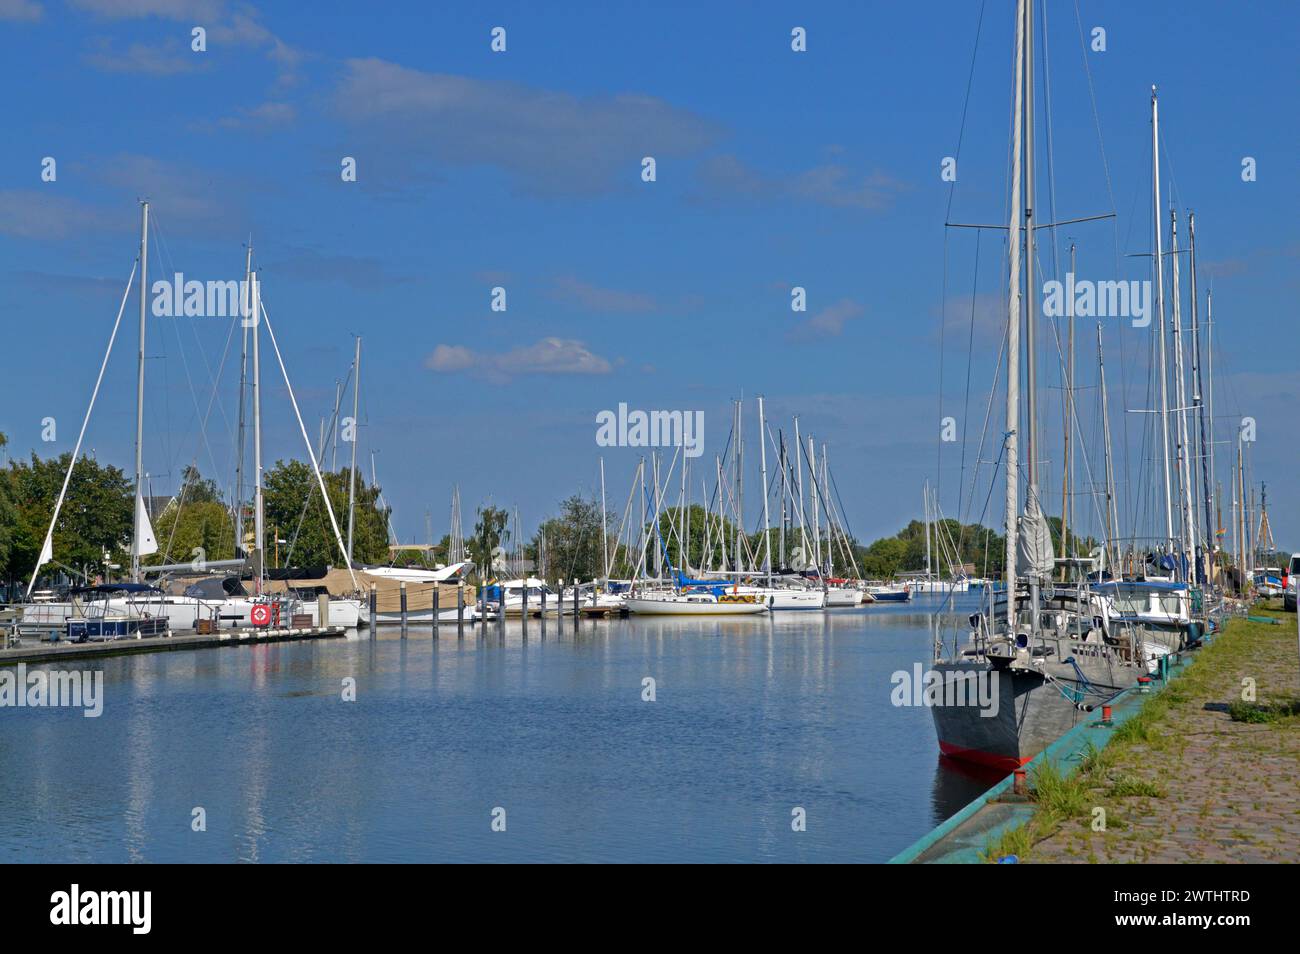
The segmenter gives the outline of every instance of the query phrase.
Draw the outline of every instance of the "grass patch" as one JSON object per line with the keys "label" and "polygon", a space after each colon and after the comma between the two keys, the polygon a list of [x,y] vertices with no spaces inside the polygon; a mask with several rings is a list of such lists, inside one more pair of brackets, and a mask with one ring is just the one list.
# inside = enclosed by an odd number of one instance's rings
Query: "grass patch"
{"label": "grass patch", "polygon": [[1157,784],[1129,775],[1123,775],[1113,781],[1106,793],[1107,797],[1116,798],[1138,796],[1142,797],[1163,798],[1166,793]]}
{"label": "grass patch", "polygon": [[1030,852],[1034,840],[1026,823],[1003,830],[995,839],[990,839],[980,857],[983,863],[998,863],[1003,857],[1014,856],[1020,861]]}
{"label": "grass patch", "polygon": [[1264,724],[1287,722],[1300,717],[1300,702],[1295,701],[1283,702],[1247,702],[1238,700],[1229,704],[1228,713],[1233,721],[1245,723]]}
{"label": "grass patch", "polygon": [[[1258,644],[1259,638],[1276,639],[1279,633],[1273,625],[1233,617],[1228,627],[1197,653],[1197,663],[1172,685],[1163,687],[1146,699],[1141,709],[1114,732],[1108,745],[1100,749],[1090,742],[1080,757],[1076,772],[1063,771],[1055,762],[1044,762],[1033,769],[1030,780],[1037,811],[1031,819],[990,839],[980,857],[989,863],[1011,854],[1026,861],[1036,844],[1054,835],[1066,821],[1089,814],[1098,798],[1166,798],[1168,793],[1159,785],[1126,773],[1110,779],[1111,772],[1135,749],[1142,749],[1145,757],[1153,750],[1165,750],[1181,742],[1171,723],[1177,711],[1212,696],[1225,673],[1235,672]],[[1300,699],[1280,702],[1231,703],[1227,710],[1233,721],[1272,724],[1291,724],[1300,720]],[[1128,828],[1119,818],[1111,818],[1108,827],[1114,832]],[[1253,613],[1282,615],[1272,607],[1256,606]],[[1090,861],[1096,859],[1089,848]]]}

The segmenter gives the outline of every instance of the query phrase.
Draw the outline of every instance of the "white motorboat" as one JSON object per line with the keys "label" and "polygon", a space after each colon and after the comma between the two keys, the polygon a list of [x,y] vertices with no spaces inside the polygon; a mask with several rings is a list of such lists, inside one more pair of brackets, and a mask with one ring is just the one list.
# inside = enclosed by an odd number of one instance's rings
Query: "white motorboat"
{"label": "white motorboat", "polygon": [[832,586],[827,589],[825,602],[826,608],[841,607],[854,607],[860,605],[862,601],[862,591],[855,587],[847,586]]}
{"label": "white motorboat", "polygon": [[639,615],[728,616],[756,615],[768,611],[768,605],[753,594],[725,594],[717,596],[710,592],[701,591],[678,594],[662,593],[629,596],[626,601],[628,612]]}

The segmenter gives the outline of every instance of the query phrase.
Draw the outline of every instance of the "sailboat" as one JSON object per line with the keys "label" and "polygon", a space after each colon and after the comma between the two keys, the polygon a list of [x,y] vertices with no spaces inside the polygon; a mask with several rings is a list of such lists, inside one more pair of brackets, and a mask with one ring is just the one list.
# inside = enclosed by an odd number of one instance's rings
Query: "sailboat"
{"label": "sailboat", "polygon": [[[1033,3],[1018,0],[1016,12],[1012,165],[1010,191],[1005,447],[1005,589],[980,612],[972,615],[969,645],[948,652],[937,644],[930,706],[940,750],[944,755],[1006,769],[1022,765],[1073,726],[1088,711],[1111,698],[1146,674],[1153,656],[1188,647],[1187,630],[1166,630],[1104,612],[1102,598],[1081,581],[1057,588],[1052,582],[1056,566],[1053,544],[1039,494],[1038,471],[1034,276],[1035,253]],[[1152,97],[1155,193],[1158,208],[1158,124],[1154,89]],[[1027,396],[1022,423],[1021,376],[1021,324],[1025,329]],[[1020,478],[1022,466],[1028,479],[1022,513]],[[1156,328],[1163,349],[1163,321]],[[1027,436],[1023,456],[1018,437]],[[1155,216],[1155,228],[1158,236],[1162,217]],[[991,705],[977,705],[975,699],[991,700]]]}

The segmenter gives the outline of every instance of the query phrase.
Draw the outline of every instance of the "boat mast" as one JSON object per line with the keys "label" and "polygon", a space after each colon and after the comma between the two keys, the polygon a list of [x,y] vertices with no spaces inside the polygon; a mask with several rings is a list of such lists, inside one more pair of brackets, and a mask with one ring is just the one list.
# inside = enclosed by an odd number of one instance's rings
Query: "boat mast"
{"label": "boat mast", "polygon": [[1171,276],[1172,298],[1172,344],[1174,352],[1175,400],[1177,417],[1176,430],[1176,455],[1182,527],[1181,544],[1184,555],[1178,566],[1179,576],[1186,580],[1192,579],[1190,569],[1196,547],[1189,462],[1189,445],[1181,320],[1180,273],[1177,236],[1176,211],[1171,209]]}
{"label": "boat mast", "polygon": [[1099,376],[1099,383],[1101,392],[1104,453],[1106,505],[1106,528],[1108,547],[1115,547],[1112,557],[1112,577],[1115,577],[1119,563],[1116,537],[1118,526],[1112,458],[1111,453],[1111,437],[1102,340],[1102,323],[1097,324],[1097,341]]}
{"label": "boat mast", "polygon": [[764,548],[763,569],[767,576],[768,583],[770,587],[772,574],[769,499],[769,488],[766,463],[766,431],[763,396],[759,395],[757,399],[759,416],[760,460],[761,476],[763,491],[763,544]]}
{"label": "boat mast", "polygon": [[808,548],[804,520],[803,465],[802,461],[803,455],[798,416],[793,419],[795,435],[798,502],[797,512],[799,517],[800,543],[801,560],[805,565],[801,570],[805,568],[808,560]]}
{"label": "boat mast", "polygon": [[931,553],[930,512],[930,497],[927,479],[923,484],[923,513],[925,536],[926,579],[928,584],[932,577],[931,565],[932,559]]}
{"label": "boat mast", "polygon": [[[1067,302],[1068,314],[1066,379],[1065,396],[1064,447],[1062,478],[1063,483],[1061,521],[1061,556],[1063,560],[1069,556],[1067,544],[1071,519],[1071,494],[1070,490],[1071,470],[1071,439],[1074,423],[1075,320],[1073,295]],[[1072,242],[1070,246],[1070,265],[1069,272],[1072,276],[1076,271],[1076,245]],[[1065,579],[1066,568],[1062,567],[1062,579]]]}
{"label": "boat mast", "polygon": [[1174,550],[1173,524],[1173,510],[1169,453],[1168,401],[1167,386],[1167,366],[1163,285],[1162,219],[1160,204],[1158,110],[1157,90],[1153,85],[1151,101],[1153,169],[1153,215],[1155,248],[1154,253],[1156,278],[1155,289],[1157,308],[1160,387],[1161,454],[1165,503],[1165,537],[1166,553]]}
{"label": "boat mast", "polygon": [[1016,595],[1019,500],[1019,440],[1020,315],[1021,307],[1020,217],[1024,74],[1025,0],[1017,0],[1017,16],[1013,122],[1012,177],[1010,192],[1007,366],[1007,382],[1005,428],[1005,517],[1004,582],[1008,630],[1014,636],[1016,627]]}
{"label": "boat mast", "polygon": [[829,495],[829,482],[827,456],[827,445],[823,442],[822,446],[821,467],[821,487],[826,495],[825,505],[826,513],[826,566],[827,576],[834,577],[833,535],[834,523],[834,513],[831,499]]}
{"label": "boat mast", "polygon": [[600,465],[601,495],[601,516],[602,544],[604,576],[607,580],[611,571],[609,559],[607,525],[605,471],[602,456],[599,461]]}
{"label": "boat mast", "polygon": [[679,567],[684,575],[689,575],[688,518],[688,480],[687,459],[684,452],[685,448],[683,443],[682,469],[681,474],[681,498],[678,529],[679,537]]}
{"label": "boat mast", "polygon": [[815,446],[813,437],[810,435],[807,439],[807,457],[810,480],[813,488],[812,501],[812,513],[814,558],[819,578],[822,573],[822,555],[821,550],[819,492],[816,465]]}
{"label": "boat mast", "polygon": [[251,259],[253,250],[251,234],[246,250],[246,273],[242,297],[240,376],[238,407],[238,444],[236,458],[235,529],[235,542],[236,554],[243,549],[244,512],[243,507],[246,415],[245,411],[247,382],[249,319],[253,315],[251,297]]}
{"label": "boat mast", "polygon": [[778,463],[780,472],[781,504],[778,562],[779,568],[783,569],[786,565],[786,535],[788,519],[787,500],[787,459],[784,441],[783,432],[779,428],[778,433],[779,444]]}
{"label": "boat mast", "polygon": [[349,504],[347,550],[349,563],[352,559],[354,539],[355,507],[356,463],[357,438],[359,406],[359,395],[361,339],[358,335],[355,344],[354,371],[353,387],[354,391],[354,400],[351,432],[352,436],[351,461],[349,479]]}
{"label": "boat mast", "polygon": [[253,375],[252,392],[254,419],[254,461],[255,479],[254,496],[255,538],[254,543],[255,561],[255,595],[261,595],[264,570],[264,518],[260,374],[260,355],[259,334],[261,322],[260,285],[256,272],[251,272],[250,296],[253,306],[254,322],[252,336],[252,357]]}
{"label": "boat mast", "polygon": [[147,302],[148,291],[147,270],[149,202],[141,202],[142,210],[140,250],[139,319],[136,434],[135,443],[135,502],[133,516],[133,536],[131,560],[131,577],[133,582],[140,582],[141,535],[140,518],[143,489],[143,452],[145,353]]}
{"label": "boat mast", "polygon": [[1214,524],[1211,534],[1214,544],[1218,546],[1222,521],[1221,512],[1220,484],[1215,467],[1214,408],[1213,337],[1212,300],[1212,289],[1207,289],[1207,383],[1208,417],[1208,463],[1210,480],[1214,487],[1213,491],[1216,503]]}
{"label": "boat mast", "polygon": [[[1034,205],[1036,196],[1035,183],[1034,41],[1035,37],[1033,1],[1025,3],[1024,74],[1024,172],[1025,288],[1025,313],[1026,387],[1028,395],[1026,410],[1027,507],[1032,506],[1037,519],[1042,519],[1038,474],[1036,315],[1036,271]],[[1037,633],[1040,599],[1040,579],[1036,572],[1030,580],[1033,631]]]}
{"label": "boat mast", "polygon": [[1213,541],[1212,507],[1213,493],[1207,446],[1206,410],[1203,398],[1203,390],[1197,283],[1196,244],[1194,222],[1194,213],[1188,212],[1188,223],[1190,250],[1190,286],[1192,317],[1193,402],[1197,412],[1197,429],[1199,441],[1200,467],[1200,484],[1203,495],[1204,534],[1201,540],[1202,556],[1198,562],[1205,582],[1210,582],[1213,553]]}

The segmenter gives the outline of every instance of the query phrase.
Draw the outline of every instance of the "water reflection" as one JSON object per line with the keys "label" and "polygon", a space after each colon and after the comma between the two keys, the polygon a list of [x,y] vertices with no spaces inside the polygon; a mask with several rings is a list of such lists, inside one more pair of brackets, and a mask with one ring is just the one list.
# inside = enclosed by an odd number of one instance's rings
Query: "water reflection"
{"label": "water reflection", "polygon": [[[464,630],[391,627],[342,639],[105,659],[105,711],[99,720],[56,710],[4,710],[0,747],[0,796],[8,807],[0,847],[3,860],[202,861],[653,860],[854,861],[887,859],[992,783],[939,759],[928,710],[892,705],[890,675],[930,660],[939,601],[898,606],[730,619],[534,620]],[[490,831],[490,811],[508,809],[508,837]],[[190,827],[195,806],[206,810],[207,832]],[[792,832],[791,812],[806,810],[807,831]],[[344,680],[355,680],[356,702],[343,702]],[[642,701],[646,678],[655,680],[655,702]]]}

